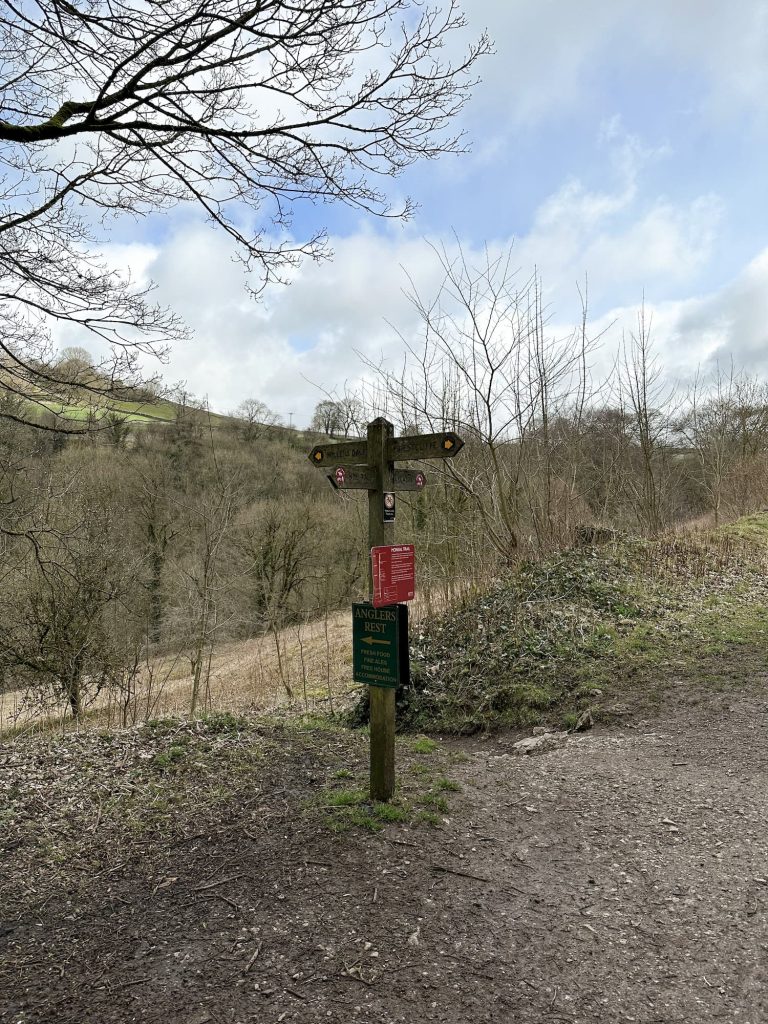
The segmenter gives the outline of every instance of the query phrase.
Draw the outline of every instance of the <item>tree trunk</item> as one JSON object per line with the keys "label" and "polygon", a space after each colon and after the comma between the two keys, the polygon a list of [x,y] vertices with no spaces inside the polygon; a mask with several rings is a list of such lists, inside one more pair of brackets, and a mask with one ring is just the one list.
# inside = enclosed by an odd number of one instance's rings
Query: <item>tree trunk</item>
{"label": "tree trunk", "polygon": [[156,547],[152,550],[151,561],[150,592],[150,610],[149,633],[151,641],[157,644],[161,639],[161,628],[163,607],[162,592],[162,574],[164,559],[162,552]]}
{"label": "tree trunk", "polygon": [[69,704],[73,719],[79,722],[82,713],[81,673],[79,667],[75,667],[68,675],[65,681],[66,697]]}

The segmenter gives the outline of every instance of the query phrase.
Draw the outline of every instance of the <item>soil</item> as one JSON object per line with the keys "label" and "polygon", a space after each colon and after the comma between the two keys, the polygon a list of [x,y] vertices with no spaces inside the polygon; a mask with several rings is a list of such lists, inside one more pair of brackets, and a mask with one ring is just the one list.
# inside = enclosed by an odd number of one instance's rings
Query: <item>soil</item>
{"label": "soil", "polygon": [[[136,1021],[169,1024],[470,1022],[733,1022],[759,1024],[768,1019],[768,744],[768,699],[760,679],[733,693],[687,694],[684,704],[669,699],[646,720],[620,715],[620,724],[571,736],[565,749],[525,759],[511,753],[515,736],[445,742],[427,767],[461,785],[435,827],[414,821],[388,823],[382,832],[330,830],[323,799],[339,769],[364,778],[366,742],[360,735],[269,731],[236,738],[238,758],[249,744],[261,744],[261,759],[220,802],[196,806],[192,784],[162,828],[117,833],[105,805],[80,795],[108,789],[107,774],[84,774],[86,741],[16,745],[0,755],[0,776],[13,779],[20,813],[5,847],[1,912],[0,1020],[17,1024],[125,1024]],[[133,733],[132,748],[110,746],[103,773],[150,758]],[[417,782],[426,762],[403,740],[399,771]],[[40,842],[43,821],[50,841],[51,816],[57,816],[69,846]],[[79,770],[59,786],[56,773],[75,762]]]}

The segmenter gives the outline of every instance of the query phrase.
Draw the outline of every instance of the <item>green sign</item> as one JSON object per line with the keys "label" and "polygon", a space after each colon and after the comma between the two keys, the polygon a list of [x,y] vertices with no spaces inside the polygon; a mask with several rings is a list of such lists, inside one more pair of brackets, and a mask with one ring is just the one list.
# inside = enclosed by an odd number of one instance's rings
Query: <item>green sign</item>
{"label": "green sign", "polygon": [[372,686],[396,688],[399,684],[408,682],[408,611],[405,605],[395,605],[377,608],[367,602],[352,605],[353,615],[353,680]]}

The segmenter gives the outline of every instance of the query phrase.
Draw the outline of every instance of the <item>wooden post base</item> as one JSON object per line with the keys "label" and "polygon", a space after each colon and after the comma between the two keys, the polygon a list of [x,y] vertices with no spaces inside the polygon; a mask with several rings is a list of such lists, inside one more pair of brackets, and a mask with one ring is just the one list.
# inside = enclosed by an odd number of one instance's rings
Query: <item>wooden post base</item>
{"label": "wooden post base", "polygon": [[395,689],[373,686],[369,688],[370,702],[370,798],[375,801],[389,801],[395,793]]}

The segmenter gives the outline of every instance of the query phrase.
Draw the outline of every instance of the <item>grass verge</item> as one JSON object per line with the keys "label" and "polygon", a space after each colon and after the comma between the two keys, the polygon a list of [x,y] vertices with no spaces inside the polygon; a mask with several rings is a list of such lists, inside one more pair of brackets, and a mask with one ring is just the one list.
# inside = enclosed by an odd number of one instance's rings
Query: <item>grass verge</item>
{"label": "grass verge", "polygon": [[461,785],[441,774],[450,762],[450,758],[436,741],[425,737],[410,738],[401,737],[398,742],[397,758],[398,766],[398,787],[394,799],[388,803],[374,803],[368,796],[366,767],[359,767],[357,772],[346,770],[337,771],[319,796],[308,804],[308,808],[320,811],[322,823],[333,832],[342,833],[356,828],[378,833],[391,823],[416,826],[425,824],[436,828],[450,811],[448,796],[461,792]]}

